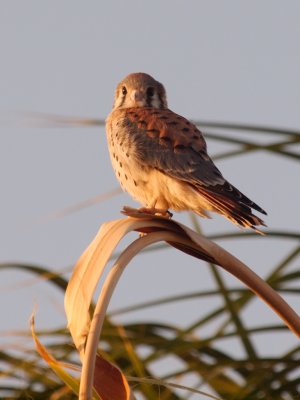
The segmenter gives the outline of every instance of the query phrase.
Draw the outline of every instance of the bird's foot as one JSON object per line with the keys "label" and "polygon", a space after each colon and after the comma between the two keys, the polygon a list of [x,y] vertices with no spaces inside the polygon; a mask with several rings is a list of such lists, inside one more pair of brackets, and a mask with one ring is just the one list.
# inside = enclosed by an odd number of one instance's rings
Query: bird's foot
{"label": "bird's foot", "polygon": [[162,217],[169,219],[172,218],[173,215],[169,210],[156,208],[154,207],[149,208],[145,207],[142,207],[138,209],[139,212],[151,215],[154,215]]}
{"label": "bird's foot", "polygon": [[157,216],[169,219],[174,215],[169,211],[165,209],[160,209],[153,207],[151,208],[143,207],[136,209],[131,207],[125,206],[123,207],[122,213],[128,216],[135,217],[141,217],[146,214],[146,215],[150,215]]}

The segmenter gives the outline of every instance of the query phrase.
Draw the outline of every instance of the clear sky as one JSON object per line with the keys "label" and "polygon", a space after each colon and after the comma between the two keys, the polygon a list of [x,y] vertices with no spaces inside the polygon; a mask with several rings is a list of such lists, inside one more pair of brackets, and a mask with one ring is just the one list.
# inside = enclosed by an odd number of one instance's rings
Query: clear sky
{"label": "clear sky", "polygon": [[[1,70],[0,77],[0,177],[1,182],[0,235],[0,261],[15,261],[39,264],[58,270],[70,268],[93,237],[102,222],[120,217],[119,211],[124,204],[135,204],[126,194],[62,219],[40,224],[35,221],[51,213],[117,187],[107,152],[104,128],[62,128],[25,126],[11,111],[36,111],[71,116],[105,118],[110,111],[117,82],[130,72],[147,72],[166,85],[170,109],[189,118],[206,120],[248,123],[300,129],[300,2],[296,0],[232,1],[171,0],[133,1],[48,1],[29,0],[21,2],[13,1],[1,2],[0,25]],[[271,228],[299,229],[299,173],[296,162],[260,153],[218,162],[218,166],[230,181],[268,211],[267,224]],[[115,307],[161,296],[209,287],[213,280],[205,267],[172,249],[162,253],[148,255],[142,263],[139,258],[132,263],[122,279],[111,304]],[[39,306],[37,326],[64,324],[63,297],[44,284],[33,283],[31,276],[10,271],[1,273],[0,313],[6,317],[1,329],[20,328],[27,329],[27,322],[35,301]],[[224,247],[231,251],[263,277],[276,260],[282,259],[292,244],[262,239],[244,243],[224,242]],[[209,307],[209,301],[152,310],[148,317],[184,324],[195,319],[202,307]],[[204,233],[213,233],[237,230],[220,216],[203,222]],[[247,317],[276,319],[266,307],[258,301],[247,312]],[[224,146],[210,141],[208,145],[211,154],[217,153]],[[175,215],[178,220],[191,224],[186,215]],[[228,276],[228,282],[236,284],[236,280]],[[132,317],[146,317],[143,313]],[[8,301],[11,309],[7,315]]]}

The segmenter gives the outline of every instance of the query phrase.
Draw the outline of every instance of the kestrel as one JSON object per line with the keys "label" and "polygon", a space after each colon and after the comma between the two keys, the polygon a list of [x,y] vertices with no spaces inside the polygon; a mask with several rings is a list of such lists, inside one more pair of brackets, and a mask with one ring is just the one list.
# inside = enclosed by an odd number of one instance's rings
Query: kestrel
{"label": "kestrel", "polygon": [[265,225],[261,219],[252,213],[252,209],[264,214],[267,213],[227,181],[208,155],[206,142],[202,134],[195,125],[185,118],[168,109],[165,87],[149,75],[144,73],[132,73],[120,82],[116,89],[113,109],[106,121],[106,128],[108,144],[111,160],[115,173],[123,189],[144,206],[142,210],[151,213],[167,214],[169,209],[176,211],[190,210],[203,217],[209,217],[207,211],[217,212],[239,226],[254,228],[259,225]]}

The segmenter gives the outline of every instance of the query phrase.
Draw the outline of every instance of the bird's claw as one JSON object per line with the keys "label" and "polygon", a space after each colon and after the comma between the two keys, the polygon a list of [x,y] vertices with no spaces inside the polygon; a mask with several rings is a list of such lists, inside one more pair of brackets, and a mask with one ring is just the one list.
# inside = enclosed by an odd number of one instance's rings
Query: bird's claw
{"label": "bird's claw", "polygon": [[169,219],[172,218],[173,214],[168,210],[155,208],[155,207],[150,208],[144,207],[142,207],[138,209],[139,212],[151,215],[158,216]]}
{"label": "bird's claw", "polygon": [[169,210],[163,209],[159,209],[152,207],[153,208],[142,207],[137,209],[132,207],[124,206],[122,211],[121,212],[126,215],[128,216],[135,217],[142,217],[144,213],[144,215],[156,216],[168,219],[170,219],[173,215]]}

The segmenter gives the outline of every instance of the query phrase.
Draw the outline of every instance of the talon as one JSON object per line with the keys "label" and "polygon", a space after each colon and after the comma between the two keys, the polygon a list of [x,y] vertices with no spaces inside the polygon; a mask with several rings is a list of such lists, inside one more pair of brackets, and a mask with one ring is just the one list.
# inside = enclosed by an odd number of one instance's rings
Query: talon
{"label": "talon", "polygon": [[170,219],[173,215],[169,210],[162,209],[158,209],[153,207],[151,208],[143,207],[138,209],[140,212],[152,215],[155,215]]}
{"label": "talon", "polygon": [[142,217],[143,214],[158,216],[163,218],[170,219],[173,215],[169,210],[163,209],[159,209],[154,207],[146,208],[148,207],[143,207],[136,209],[131,207],[125,206],[124,206],[122,211],[120,212],[128,216],[137,217]]}

